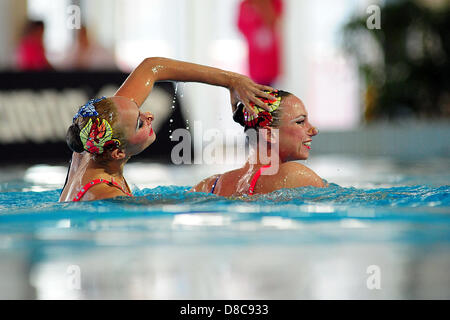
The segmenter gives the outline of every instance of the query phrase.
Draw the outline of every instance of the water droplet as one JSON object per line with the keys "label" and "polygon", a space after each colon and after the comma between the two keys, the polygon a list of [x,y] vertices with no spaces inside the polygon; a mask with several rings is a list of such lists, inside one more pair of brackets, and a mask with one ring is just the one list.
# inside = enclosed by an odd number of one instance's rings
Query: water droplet
{"label": "water droplet", "polygon": [[173,121],[173,119],[170,119],[169,122],[172,123]]}
{"label": "water droplet", "polygon": [[183,98],[184,94],[185,82],[182,82],[180,88],[180,98]]}

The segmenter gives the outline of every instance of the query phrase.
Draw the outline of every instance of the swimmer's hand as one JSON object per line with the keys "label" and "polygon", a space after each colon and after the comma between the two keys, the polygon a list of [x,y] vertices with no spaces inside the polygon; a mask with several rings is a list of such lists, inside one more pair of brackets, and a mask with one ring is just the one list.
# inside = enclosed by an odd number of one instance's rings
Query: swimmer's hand
{"label": "swimmer's hand", "polygon": [[258,115],[256,111],[250,104],[251,101],[256,105],[268,111],[270,110],[269,106],[257,98],[260,97],[269,99],[273,99],[273,96],[263,91],[266,90],[273,91],[274,89],[268,86],[258,84],[253,81],[249,78],[240,74],[234,73],[230,78],[228,89],[230,90],[230,97],[232,108],[233,114],[236,109],[238,102],[242,102],[247,110],[249,112],[254,115]]}

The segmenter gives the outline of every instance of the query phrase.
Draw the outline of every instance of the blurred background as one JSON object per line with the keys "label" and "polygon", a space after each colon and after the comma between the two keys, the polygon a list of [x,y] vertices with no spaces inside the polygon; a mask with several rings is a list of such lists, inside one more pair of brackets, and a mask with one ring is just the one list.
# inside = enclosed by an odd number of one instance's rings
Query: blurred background
{"label": "blurred background", "polygon": [[[450,170],[450,0],[317,0],[0,0],[0,209],[0,298],[39,299],[53,298],[266,299],[416,299],[446,299],[450,296],[448,271],[450,264],[448,209],[448,185]],[[312,151],[306,165],[337,186],[315,193],[308,189],[282,197],[283,193],[253,203],[244,201],[204,198],[197,194],[185,195],[183,186],[191,186],[207,176],[239,167],[242,162],[174,166],[169,155],[175,143],[169,137],[178,127],[192,130],[195,155],[202,152],[205,130],[216,129],[225,134],[226,141],[216,141],[218,147],[235,147],[233,137],[243,136],[243,129],[232,121],[228,90],[203,84],[158,82],[143,107],[155,114],[156,143],[131,160],[124,173],[137,197],[135,202],[117,201],[76,204],[56,203],[66,175],[70,153],[64,139],[75,111],[90,98],[112,95],[131,72],[145,57],[162,56],[216,67],[245,74],[260,82],[294,93],[304,101],[312,122],[321,132],[313,139]],[[366,267],[375,263],[383,268],[383,290],[368,290]],[[66,289],[68,267],[82,267],[83,291]]]}
{"label": "blurred background", "polygon": [[[69,158],[70,154],[64,142],[65,131],[75,111],[89,98],[113,94],[132,69],[146,57],[161,56],[209,65],[249,75],[256,81],[292,92],[304,100],[312,123],[322,131],[314,140],[314,153],[382,155],[404,157],[449,156],[450,75],[449,49],[450,2],[443,0],[420,0],[415,1],[323,0],[319,1],[279,0],[246,1],[236,0],[90,0],[0,0],[0,147],[4,150],[1,162],[58,162]],[[166,160],[174,143],[168,138],[173,130],[182,127],[192,130],[189,124],[200,120],[204,130],[212,128],[238,135],[243,130],[232,121],[228,90],[199,84],[160,83],[155,89],[145,106],[156,114],[157,143],[139,157]]]}

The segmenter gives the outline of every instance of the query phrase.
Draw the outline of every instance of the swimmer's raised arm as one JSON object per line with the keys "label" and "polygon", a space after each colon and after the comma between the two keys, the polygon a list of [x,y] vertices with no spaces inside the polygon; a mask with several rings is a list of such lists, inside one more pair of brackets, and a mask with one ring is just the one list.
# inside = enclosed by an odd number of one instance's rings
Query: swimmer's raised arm
{"label": "swimmer's raised arm", "polygon": [[269,99],[272,97],[262,90],[274,90],[270,87],[257,84],[247,77],[240,74],[212,67],[160,57],[154,57],[150,58],[146,58],[129,76],[118,90],[115,95],[127,97],[136,102],[140,107],[150,93],[156,81],[163,81],[165,80],[187,82],[197,82],[224,87],[229,89],[233,111],[239,101],[243,102],[246,107],[250,112],[255,113],[249,103],[252,102],[265,109],[269,108],[267,104],[263,103],[257,96],[264,97]]}

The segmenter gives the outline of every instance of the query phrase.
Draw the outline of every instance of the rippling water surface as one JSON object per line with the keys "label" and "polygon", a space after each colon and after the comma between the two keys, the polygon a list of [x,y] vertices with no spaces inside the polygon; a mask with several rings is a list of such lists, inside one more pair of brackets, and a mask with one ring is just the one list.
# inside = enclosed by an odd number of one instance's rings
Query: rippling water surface
{"label": "rippling water surface", "polygon": [[[35,167],[0,182],[0,252],[3,258],[0,268],[9,268],[5,261],[15,264],[10,290],[0,287],[0,294],[15,292],[18,297],[45,298],[213,298],[270,298],[450,298],[450,281],[446,273],[450,266],[450,189],[448,164],[444,162],[425,164],[381,162],[359,162],[338,166],[344,173],[333,176],[325,160],[313,169],[332,183],[324,189],[311,187],[279,190],[266,195],[230,199],[209,194],[187,192],[189,186],[166,185],[184,170],[157,166],[145,174],[142,163],[132,166],[131,176],[146,176],[148,185],[134,190],[136,197],[80,203],[57,203],[60,190],[56,184],[38,183],[39,174],[54,174],[58,182],[64,170],[53,167]],[[368,290],[365,282],[368,265],[380,265],[388,282],[383,290]],[[76,291],[66,289],[67,267],[79,265],[84,275],[84,289]],[[181,183],[201,177],[202,172],[179,179]],[[109,281],[118,278],[123,281],[111,289]],[[203,283],[196,278],[207,276]],[[339,277],[332,276],[337,269]]]}

